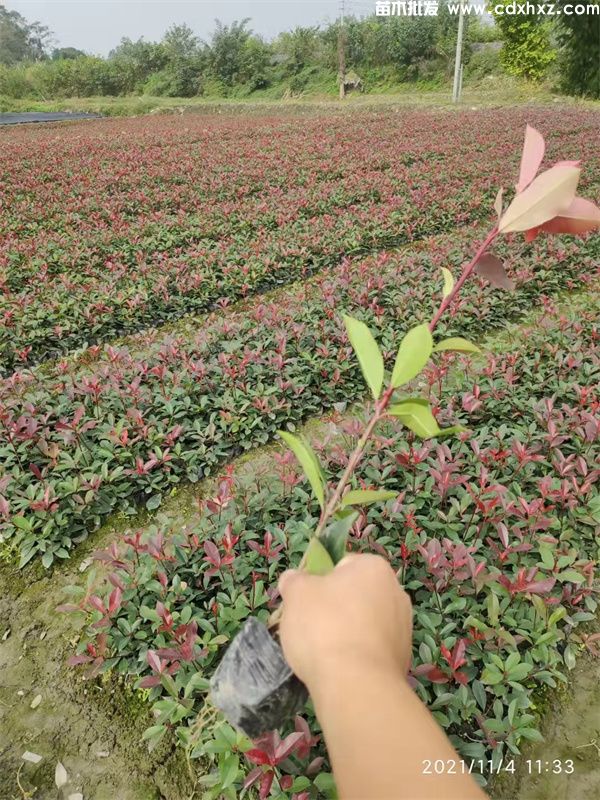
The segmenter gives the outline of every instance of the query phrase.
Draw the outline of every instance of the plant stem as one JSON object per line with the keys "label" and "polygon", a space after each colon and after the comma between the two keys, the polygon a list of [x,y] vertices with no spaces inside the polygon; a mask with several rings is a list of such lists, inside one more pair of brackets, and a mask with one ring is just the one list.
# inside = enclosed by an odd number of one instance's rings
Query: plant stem
{"label": "plant stem", "polygon": [[395,387],[389,386],[385,391],[381,397],[376,403],[374,414],[369,421],[348,461],[346,468],[333,494],[329,499],[322,513],[317,528],[315,532],[315,536],[320,536],[328,520],[334,513],[341,498],[344,489],[347,483],[361,459],[366,446],[375,427],[384,414],[393,393]]}
{"label": "plant stem", "polygon": [[472,259],[463,270],[462,274],[451,291],[442,301],[429,326],[430,332],[433,332],[440,318],[452,302],[474,270],[479,260],[499,233],[497,224],[495,225],[478,249]]}
{"label": "plant stem", "polygon": [[[374,412],[349,458],[346,468],[333,493],[328,500],[321,514],[315,533],[315,538],[321,536],[329,520],[335,512],[340,501],[345,488],[355,469],[361,460],[371,435],[376,425],[385,414],[393,394],[395,387],[389,385],[376,403]],[[495,225],[480,246],[471,260],[465,267],[460,277],[451,291],[442,301],[429,325],[430,333],[434,330],[441,317],[450,305],[474,270],[479,260],[499,233],[497,224]],[[304,565],[303,557],[300,567]]]}

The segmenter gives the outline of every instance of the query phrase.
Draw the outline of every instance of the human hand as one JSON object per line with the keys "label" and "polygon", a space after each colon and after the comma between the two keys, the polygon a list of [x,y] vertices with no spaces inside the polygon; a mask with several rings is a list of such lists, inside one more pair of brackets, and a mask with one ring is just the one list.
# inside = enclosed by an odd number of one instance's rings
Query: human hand
{"label": "human hand", "polygon": [[412,631],[412,609],[409,597],[399,584],[394,572],[384,558],[374,555],[348,555],[327,576],[317,576],[295,570],[286,571],[280,578],[279,587],[283,602],[279,633],[285,657],[293,670],[313,694],[316,689],[349,668],[360,671],[375,669],[405,675],[410,667]]}

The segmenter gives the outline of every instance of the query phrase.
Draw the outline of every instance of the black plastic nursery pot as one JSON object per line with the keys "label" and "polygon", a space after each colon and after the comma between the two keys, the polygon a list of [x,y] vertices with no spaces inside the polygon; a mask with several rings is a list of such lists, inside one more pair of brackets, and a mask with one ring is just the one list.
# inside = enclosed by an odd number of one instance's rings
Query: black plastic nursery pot
{"label": "black plastic nursery pot", "polygon": [[255,739],[266,732],[279,728],[304,706],[308,696],[307,688],[295,675],[285,660],[282,649],[267,626],[250,616],[230,644],[211,680],[211,695],[214,705],[221,710],[231,724],[238,728],[251,738]]}

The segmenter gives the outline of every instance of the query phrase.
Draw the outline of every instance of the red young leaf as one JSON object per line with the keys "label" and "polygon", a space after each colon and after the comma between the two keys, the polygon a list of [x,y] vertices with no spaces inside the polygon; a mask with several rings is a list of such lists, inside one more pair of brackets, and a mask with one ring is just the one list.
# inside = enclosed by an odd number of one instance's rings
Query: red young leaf
{"label": "red young leaf", "polygon": [[247,775],[242,788],[246,789],[253,785],[259,778],[263,773],[261,767],[256,767]]}
{"label": "red young leaf", "polygon": [[274,771],[269,771],[264,773],[261,779],[260,783],[259,796],[260,800],[266,800],[270,792],[274,777]]}
{"label": "red young leaf", "polygon": [[527,125],[520,167],[520,171],[518,183],[516,187],[516,192],[521,192],[532,182],[536,175],[543,159],[545,150],[545,144],[543,136],[532,126]]}
{"label": "red young leaf", "polygon": [[465,653],[467,640],[461,638],[455,645],[452,652],[451,669],[456,670],[462,666],[466,663]]}
{"label": "red young leaf", "polygon": [[578,160],[563,160],[561,161],[557,162],[552,166],[557,167],[561,166],[560,167],[564,166],[569,167],[579,167],[582,161]]}
{"label": "red young leaf", "polygon": [[303,740],[304,736],[302,732],[295,732],[288,735],[277,747],[275,753],[276,762],[280,762],[287,758],[294,749],[298,746],[299,742]]}
{"label": "red young leaf", "polygon": [[506,289],[510,291],[514,290],[515,286],[514,282],[507,276],[505,269],[500,259],[490,253],[486,253],[481,258],[476,265],[475,270],[481,276],[489,281],[493,286]]}
{"label": "red young leaf", "polygon": [[217,547],[213,542],[209,540],[205,540],[203,546],[206,554],[211,563],[218,565],[220,564],[220,556],[219,551]]}
{"label": "red young leaf", "polygon": [[425,663],[418,666],[412,670],[413,675],[418,676],[423,676],[435,683],[445,683],[449,682],[449,677],[433,664],[429,663]]}
{"label": "red young leaf", "polygon": [[567,210],[542,225],[532,228],[525,232],[525,242],[532,242],[541,231],[551,234],[559,234],[564,233],[575,235],[585,233],[600,228],[600,209],[592,202],[576,196]]}
{"label": "red young leaf", "polygon": [[66,603],[58,606],[55,610],[60,613],[71,613],[79,610],[81,608],[77,605],[72,603]]}
{"label": "red young leaf", "polygon": [[545,594],[551,591],[554,586],[557,580],[553,578],[550,578],[539,581],[536,581],[528,584],[525,590],[532,594]]}
{"label": "red young leaf", "polygon": [[117,587],[111,593],[109,599],[108,612],[111,614],[120,607],[122,598],[122,593],[121,589]]}
{"label": "red young leaf", "polygon": [[106,613],[106,609],[102,600],[96,595],[92,595],[89,599],[89,603],[97,610],[104,615]]}
{"label": "red young leaf", "polygon": [[162,663],[158,655],[152,650],[148,650],[146,656],[148,663],[153,670],[153,671],[161,673],[162,669]]}
{"label": "red young leaf", "polygon": [[91,662],[93,657],[83,654],[79,655],[72,656],[67,659],[67,664],[70,666],[74,666]]}
{"label": "red young leaf", "polygon": [[600,208],[590,201],[579,197],[575,197],[570,206],[558,216],[547,222],[540,228],[549,233],[557,233],[580,234],[600,228]]}
{"label": "red young leaf", "polygon": [[434,683],[447,683],[449,680],[448,676],[437,667],[433,666],[426,675],[425,677]]}
{"label": "red young leaf", "polygon": [[506,233],[524,231],[547,222],[567,209],[574,198],[580,175],[580,170],[574,167],[566,166],[555,166],[537,176],[533,182],[523,191],[517,194],[503,215],[499,223],[499,232]]}
{"label": "red young leaf", "polygon": [[495,200],[494,205],[494,209],[498,216],[498,221],[501,218],[503,209],[503,188],[501,187],[498,191]]}
{"label": "red young leaf", "polygon": [[246,757],[252,762],[258,765],[271,765],[271,759],[268,753],[263,750],[256,748],[249,750],[245,752]]}
{"label": "red young leaf", "polygon": [[161,684],[161,678],[158,676],[146,676],[140,681],[139,688],[152,688]]}

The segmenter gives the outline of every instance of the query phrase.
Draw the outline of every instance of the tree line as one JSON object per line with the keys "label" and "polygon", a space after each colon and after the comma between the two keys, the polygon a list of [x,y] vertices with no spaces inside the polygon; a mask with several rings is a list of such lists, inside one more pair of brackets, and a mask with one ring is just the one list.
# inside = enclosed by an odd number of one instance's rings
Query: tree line
{"label": "tree line", "polygon": [[[335,90],[338,72],[339,23],[295,28],[268,42],[251,30],[249,18],[226,25],[218,21],[208,43],[201,40],[188,25],[171,25],[159,42],[125,39],[105,58],[89,55],[74,47],[52,48],[52,32],[38,22],[30,23],[16,12],[0,7],[0,94],[15,98],[26,97],[50,98],[103,95],[110,96],[141,94],[177,97],[207,96],[241,96],[267,90],[296,94],[316,89]],[[482,23],[477,17],[466,18],[465,59],[467,70],[477,77],[498,69],[533,81],[545,78],[553,68],[566,91],[598,97],[600,93],[600,16],[559,16],[554,20],[534,15],[517,16],[495,15],[495,25]],[[389,87],[404,81],[444,82],[452,72],[458,19],[441,3],[436,17],[371,17],[347,19],[343,30],[347,68],[359,74],[367,88]],[[502,40],[500,52],[481,44]]]}

